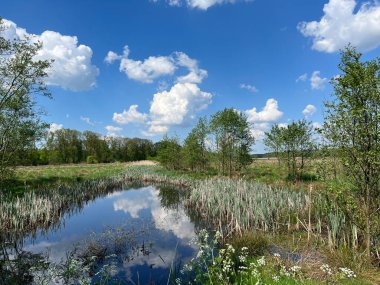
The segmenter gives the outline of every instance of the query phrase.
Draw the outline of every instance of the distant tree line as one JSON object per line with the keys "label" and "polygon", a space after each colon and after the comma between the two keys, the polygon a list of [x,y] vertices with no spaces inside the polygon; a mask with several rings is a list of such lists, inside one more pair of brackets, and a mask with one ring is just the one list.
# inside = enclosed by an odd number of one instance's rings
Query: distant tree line
{"label": "distant tree line", "polygon": [[89,163],[105,163],[118,161],[123,162],[145,160],[152,156],[155,156],[155,146],[150,140],[137,138],[111,137],[105,137],[94,132],[88,131],[80,132],[76,130],[68,129],[61,129],[56,131],[48,133],[45,140],[39,142],[39,146],[29,147],[19,151],[16,156],[17,164],[22,165],[60,164],[88,162]]}

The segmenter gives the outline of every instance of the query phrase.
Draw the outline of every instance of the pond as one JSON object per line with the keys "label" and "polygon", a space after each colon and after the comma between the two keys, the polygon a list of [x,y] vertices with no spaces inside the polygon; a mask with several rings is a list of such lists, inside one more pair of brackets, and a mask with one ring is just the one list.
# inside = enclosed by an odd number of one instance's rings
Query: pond
{"label": "pond", "polygon": [[[2,230],[0,242],[3,250],[0,254],[0,283],[6,284],[12,281],[34,284],[30,275],[30,267],[42,261],[61,266],[71,257],[81,262],[79,266],[86,267],[90,260],[97,260],[90,267],[88,274],[93,282],[101,278],[95,272],[104,271],[105,265],[112,265],[112,270],[107,271],[107,278],[123,280],[122,284],[167,284],[169,278],[173,279],[180,268],[196,254],[198,248],[191,242],[196,236],[197,228],[196,219],[188,213],[183,204],[183,199],[186,190],[173,188],[168,186],[136,185],[122,188],[118,190],[104,191],[95,196],[88,196],[82,201],[75,199],[70,202],[61,202],[56,209],[49,206],[50,211],[60,214],[55,215],[44,213],[23,215],[14,219],[29,219],[33,225],[33,217],[40,215],[36,220],[36,225],[21,226],[19,222],[17,227],[10,227],[6,233]],[[48,203],[42,202],[40,207],[36,207],[36,213]],[[45,222],[47,214],[53,221]],[[60,199],[53,195],[50,199]],[[3,220],[2,227],[7,225]],[[38,270],[39,274],[46,274]]]}

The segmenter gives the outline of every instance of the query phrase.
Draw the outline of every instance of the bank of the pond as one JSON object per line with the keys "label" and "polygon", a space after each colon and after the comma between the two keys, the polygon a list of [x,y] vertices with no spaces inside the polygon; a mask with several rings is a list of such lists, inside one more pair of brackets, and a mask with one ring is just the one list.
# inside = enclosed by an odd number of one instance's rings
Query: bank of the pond
{"label": "bank of the pond", "polygon": [[[51,189],[44,183],[39,184],[41,189],[46,188],[46,193],[57,193],[57,201],[49,202],[41,196],[35,197],[34,191],[29,191],[19,197],[20,202],[8,205],[9,209],[1,213],[0,221],[8,221],[8,224],[0,224],[1,228],[12,228],[15,222],[18,227],[21,220],[31,221],[34,219],[40,222],[56,213],[60,213],[60,208],[78,195],[75,190],[79,187],[85,191],[78,191],[89,196],[105,193],[114,187],[121,187],[127,183],[165,183],[187,188],[186,207],[200,214],[205,222],[223,233],[224,237],[233,240],[235,236],[243,236],[248,232],[254,232],[259,233],[267,238],[271,244],[283,247],[285,252],[292,252],[305,255],[311,252],[317,252],[322,258],[317,263],[312,259],[303,259],[304,276],[309,283],[282,283],[286,284],[315,284],[312,282],[330,282],[325,284],[379,284],[380,276],[379,270],[369,264],[360,252],[358,245],[359,236],[356,227],[344,218],[344,214],[336,206],[331,204],[322,194],[306,190],[296,191],[282,187],[274,187],[252,181],[241,179],[233,179],[203,175],[194,175],[182,172],[168,171],[156,165],[142,165],[134,166],[122,164],[116,166],[106,175],[91,180],[93,174],[84,177],[84,181],[71,188],[71,183],[77,179],[58,179],[59,187]],[[325,262],[339,273],[339,268],[348,268],[358,275],[353,281],[343,281],[348,283],[333,283],[320,274],[320,262]],[[15,212],[19,212],[27,215],[11,221],[8,216]],[[28,217],[31,207],[40,207],[40,213],[32,217]],[[65,171],[72,174],[61,177],[75,177],[75,168],[66,165]],[[25,175],[19,174],[20,177],[32,177],[33,169],[28,169],[29,174]],[[102,169],[103,166],[94,166],[94,168]],[[105,173],[97,170],[91,173]],[[48,175],[46,170],[39,170]],[[24,205],[23,210],[17,207]],[[299,259],[291,262],[299,263]],[[2,198],[0,203],[7,200]],[[79,168],[92,166],[78,166]],[[268,251],[269,255],[274,254]]]}
{"label": "bank of the pond", "polygon": [[56,187],[63,183],[74,182],[81,182],[87,180],[99,179],[119,175],[124,173],[129,166],[155,166],[158,164],[153,161],[138,161],[125,163],[118,162],[114,163],[82,164],[49,165],[41,166],[21,166],[16,168],[14,178],[2,182],[1,188],[6,191],[16,193],[21,193],[27,190],[34,190],[39,188]]}

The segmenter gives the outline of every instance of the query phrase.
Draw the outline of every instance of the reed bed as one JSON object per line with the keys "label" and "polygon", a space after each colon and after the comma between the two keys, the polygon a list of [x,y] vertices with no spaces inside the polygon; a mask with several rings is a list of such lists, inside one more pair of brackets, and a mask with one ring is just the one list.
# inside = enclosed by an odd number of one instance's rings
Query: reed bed
{"label": "reed bed", "polygon": [[356,247],[358,239],[358,232],[355,226],[347,221],[344,214],[335,206],[329,202],[327,198],[321,194],[310,191],[296,191],[278,187],[274,187],[250,181],[220,178],[204,180],[194,184],[190,192],[186,205],[201,214],[210,223],[221,230],[226,234],[239,233],[249,230],[254,230],[272,233],[279,233],[299,231],[307,232],[309,239],[314,238],[333,247],[342,245]]}

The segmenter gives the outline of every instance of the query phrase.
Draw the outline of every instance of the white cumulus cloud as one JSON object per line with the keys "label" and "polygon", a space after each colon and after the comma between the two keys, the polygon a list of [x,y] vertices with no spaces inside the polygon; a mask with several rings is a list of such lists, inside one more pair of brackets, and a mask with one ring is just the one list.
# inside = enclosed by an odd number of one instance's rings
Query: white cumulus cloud
{"label": "white cumulus cloud", "polygon": [[317,109],[314,105],[310,104],[308,104],[302,112],[304,116],[308,118],[309,117],[313,115],[317,110]]}
{"label": "white cumulus cloud", "polygon": [[96,78],[99,74],[99,70],[91,61],[93,52],[91,48],[82,44],[78,44],[78,38],[75,36],[68,36],[52,31],[45,31],[40,35],[30,34],[24,29],[17,26],[14,22],[7,20],[3,20],[6,30],[1,33],[5,38],[10,40],[15,39],[23,39],[30,38],[30,41],[35,42],[39,41],[43,44],[41,49],[34,59],[39,60],[54,60],[51,67],[48,71],[48,77],[45,82],[49,85],[61,86],[62,88],[74,91],[82,91],[92,89],[96,84]]}
{"label": "white cumulus cloud", "polygon": [[310,77],[311,88],[314,90],[320,90],[324,89],[327,83],[328,83],[328,79],[320,76],[320,71],[315,71],[311,74],[313,75]]}
{"label": "white cumulus cloud", "polygon": [[142,61],[129,59],[129,46],[125,46],[123,54],[119,55],[110,51],[104,60],[108,63],[112,63],[120,59],[120,70],[126,73],[129,78],[146,83],[150,83],[162,76],[172,76],[172,87],[165,79],[158,82],[158,91],[153,96],[150,106],[149,114],[141,113],[137,110],[138,105],[132,105],[122,113],[114,113],[113,117],[113,121],[119,124],[138,123],[146,124],[147,130],[142,132],[145,136],[150,136],[167,133],[172,126],[184,126],[193,121],[197,114],[211,104],[212,94],[201,90],[199,85],[208,75],[206,70],[200,68],[197,60],[189,57],[188,55],[182,52],[174,52],[167,56],[151,56]]}
{"label": "white cumulus cloud", "polygon": [[340,50],[350,43],[354,46],[365,51],[373,49],[380,45],[380,1],[365,2],[356,10],[358,4],[356,0],[331,0],[325,4],[323,10],[324,14],[319,21],[303,22],[298,25],[299,30],[304,36],[313,38],[313,43],[312,48],[318,51],[331,53]]}
{"label": "white cumulus cloud", "polygon": [[272,98],[271,98],[267,100],[265,107],[261,111],[257,111],[257,108],[253,108],[245,111],[249,123],[253,124],[253,128],[251,130],[253,136],[257,139],[263,139],[265,131],[269,130],[271,124],[279,120],[283,116],[283,112],[279,110],[278,101]]}
{"label": "white cumulus cloud", "polygon": [[149,129],[145,134],[147,135],[162,134],[166,132],[170,126],[182,125],[194,119],[197,113],[205,109],[211,102],[212,98],[212,94],[207,92],[203,92],[195,83],[176,83],[170,90],[156,93],[153,98],[150,109],[150,114]]}
{"label": "white cumulus cloud", "polygon": [[176,81],[182,83],[190,82],[193,83],[201,83],[206,76],[207,78],[207,71],[199,68],[197,60],[191,58],[183,52],[174,52],[173,54],[166,56],[150,56],[146,59],[142,60],[136,60],[129,58],[130,50],[127,44],[121,56],[112,51],[109,51],[104,61],[110,64],[116,61],[120,60],[119,70],[127,75],[128,78],[145,83],[151,83],[156,79],[165,76],[173,75],[180,67],[185,68],[189,71],[186,75],[178,76]]}
{"label": "white cumulus cloud", "polygon": [[174,74],[176,67],[172,60],[172,58],[167,56],[151,56],[144,60],[134,60],[129,58],[130,50],[126,44],[122,55],[117,55],[114,51],[109,51],[105,59],[106,63],[112,63],[117,60],[120,60],[120,64],[119,68],[121,72],[123,72],[131,79],[145,83],[152,83],[154,79],[162,76]]}
{"label": "white cumulus cloud", "polygon": [[146,120],[148,116],[147,114],[141,113],[137,110],[138,106],[139,105],[131,105],[128,110],[129,111],[125,110],[121,113],[114,113],[113,116],[113,121],[119,124],[138,123],[144,123]]}
{"label": "white cumulus cloud", "polygon": [[261,111],[257,111],[256,107],[253,108],[245,111],[248,117],[248,121],[251,123],[257,123],[274,122],[278,120],[283,116],[283,112],[279,110],[278,105],[278,101],[272,98],[268,99],[265,106]]}

